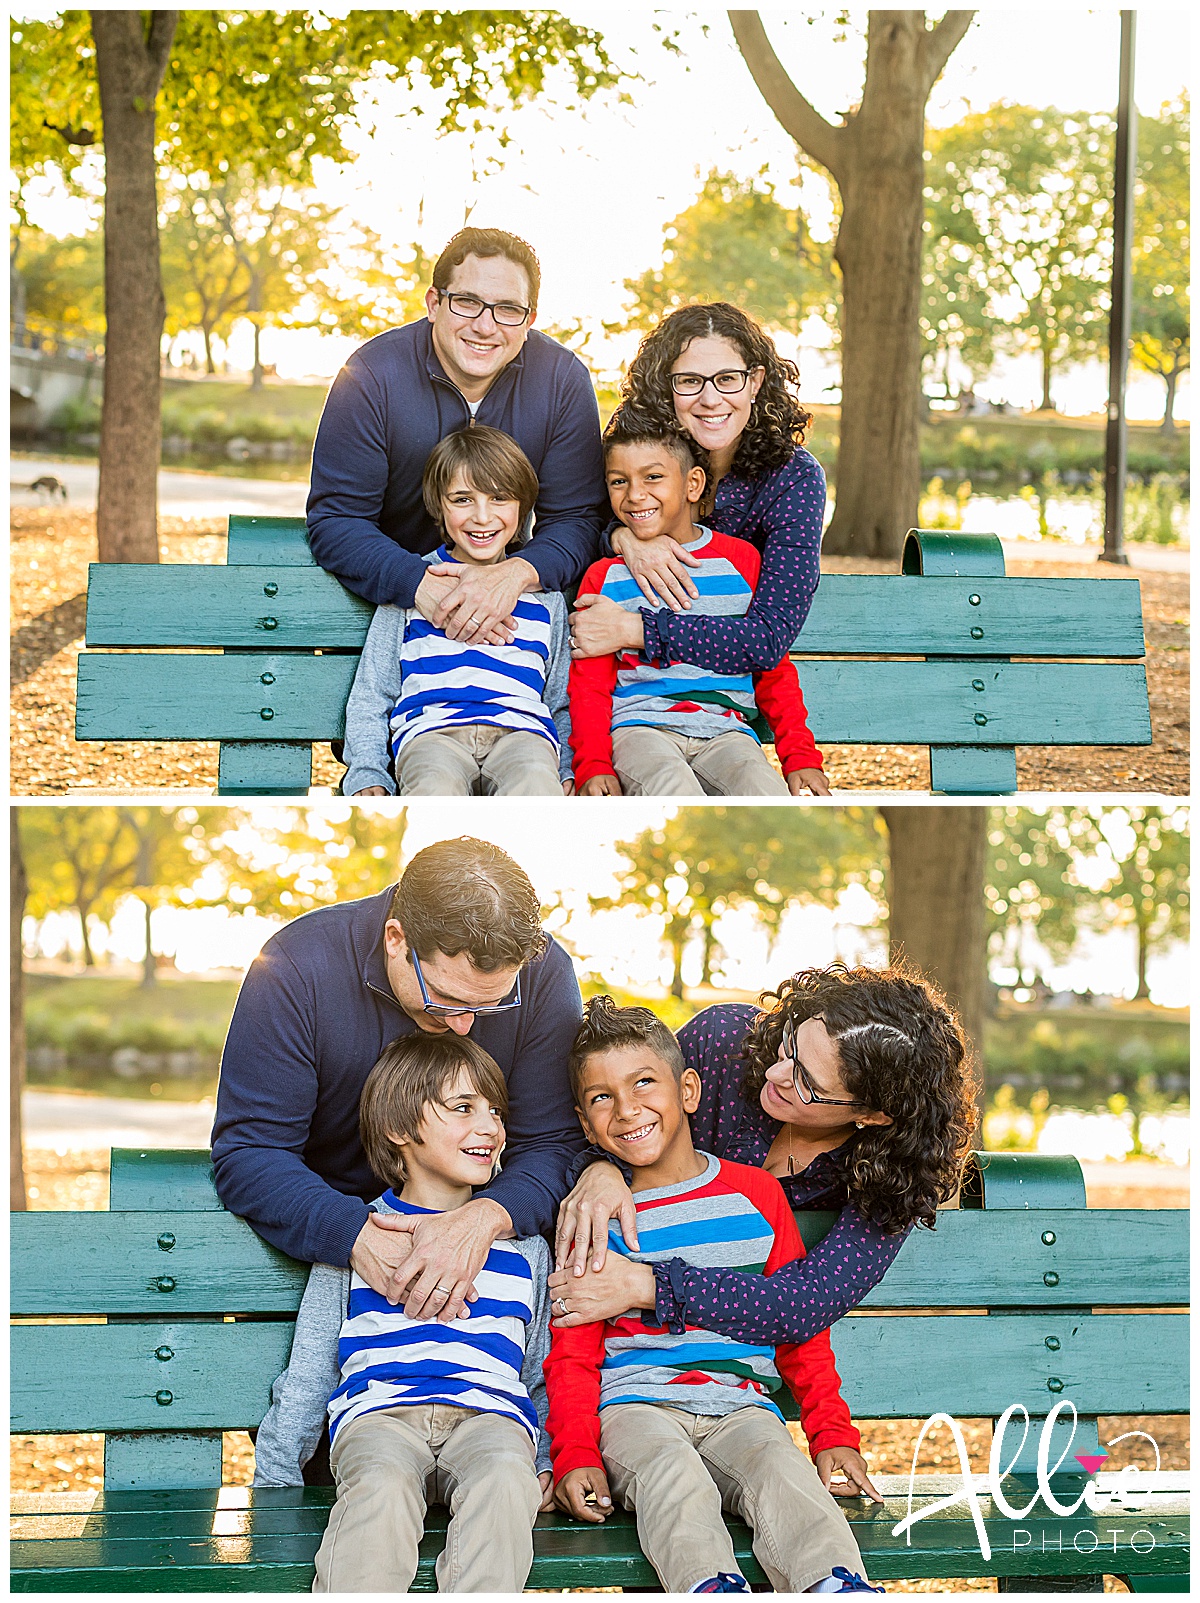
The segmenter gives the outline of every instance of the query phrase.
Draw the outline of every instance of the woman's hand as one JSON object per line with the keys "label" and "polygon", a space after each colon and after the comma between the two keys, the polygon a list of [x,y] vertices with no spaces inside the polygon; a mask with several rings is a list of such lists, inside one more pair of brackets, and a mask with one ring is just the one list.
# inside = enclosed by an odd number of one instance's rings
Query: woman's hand
{"label": "woman's hand", "polygon": [[699,567],[702,559],[691,554],[676,541],[666,535],[643,541],[629,530],[621,527],[612,534],[612,547],[622,559],[651,606],[665,606],[674,611],[690,610],[692,600],[698,596],[698,590],[688,571],[689,567]]}
{"label": "woman's hand", "polygon": [[561,785],[564,796],[571,796],[575,794],[576,789],[575,784],[573,779],[565,779],[561,781]]}
{"label": "woman's hand", "polygon": [[632,1193],[616,1166],[600,1159],[587,1167],[573,1189],[560,1205],[556,1230],[555,1261],[557,1270],[572,1270],[577,1277],[584,1273],[590,1255],[594,1254],[592,1268],[597,1272],[603,1268],[607,1252],[609,1219],[619,1218],[623,1240],[632,1252],[639,1249],[635,1208]]}
{"label": "woman's hand", "polygon": [[803,768],[791,771],[787,776],[787,782],[790,793],[794,796],[800,795],[807,791],[818,796],[831,796],[831,790],[823,770],[816,768]]}
{"label": "woman's hand", "polygon": [[591,777],[585,782],[579,794],[585,796],[619,796],[623,794],[619,779],[615,774],[598,774]]}
{"label": "woman's hand", "polygon": [[571,656],[576,659],[607,655],[622,650],[642,650],[644,645],[643,622],[639,612],[628,612],[609,598],[596,594],[586,594],[577,597],[570,619]]}
{"label": "woman's hand", "polygon": [[577,1520],[593,1523],[602,1523],[612,1511],[612,1500],[604,1470],[598,1467],[587,1467],[570,1471],[562,1477],[554,1491],[553,1502]]}
{"label": "woman's hand", "polygon": [[653,1267],[649,1264],[639,1263],[618,1253],[609,1253],[601,1271],[591,1271],[580,1279],[569,1269],[555,1270],[548,1278],[553,1326],[565,1328],[618,1318],[632,1310],[653,1310],[656,1303],[656,1289]]}
{"label": "woman's hand", "polygon": [[542,1490],[542,1498],[537,1512],[547,1512],[553,1509],[555,1505],[555,1495],[552,1474],[546,1470],[538,1474],[539,1484]]}
{"label": "woman's hand", "polygon": [[[835,1496],[848,1497],[866,1495],[879,1504],[885,1500],[873,1485],[867,1473],[866,1461],[859,1452],[847,1446],[821,1450],[815,1457],[815,1464],[823,1485]],[[832,1477],[837,1472],[845,1478],[837,1485],[831,1485]]]}

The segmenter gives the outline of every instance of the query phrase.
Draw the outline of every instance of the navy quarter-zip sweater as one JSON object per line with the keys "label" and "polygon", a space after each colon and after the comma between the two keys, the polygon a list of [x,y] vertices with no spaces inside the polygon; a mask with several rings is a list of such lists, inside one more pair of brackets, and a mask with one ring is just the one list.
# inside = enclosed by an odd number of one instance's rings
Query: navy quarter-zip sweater
{"label": "navy quarter-zip sweater", "polygon": [[[307,512],[310,545],[315,560],[368,602],[411,607],[425,570],[420,557],[436,549],[442,536],[423,505],[421,482],[427,458],[441,438],[472,423],[467,400],[443,370],[433,347],[431,323],[425,319],[378,335],[354,352],[333,382],[315,438]],[[500,371],[479,404],[474,422],[497,428],[517,442],[539,477],[533,537],[519,552],[536,570],[544,590],[565,590],[598,555],[600,527],[609,520],[597,403],[586,367],[574,354],[534,329],[515,358]]]}
{"label": "navy quarter-zip sweater", "polygon": [[[212,1143],[216,1188],[226,1208],[246,1219],[262,1238],[300,1261],[347,1267],[351,1249],[368,1216],[367,1202],[382,1192],[386,1178],[372,1175],[358,1136],[359,1101],[366,1078],[387,1044],[419,1027],[394,998],[386,973],[383,933],[395,886],[378,895],[309,912],[272,937],[249,969],[237,999],[222,1059]],[[539,1235],[552,1225],[572,1161],[584,1144],[569,1088],[566,1059],[583,1015],[579,988],[567,952],[551,939],[544,954],[521,969],[521,1008],[476,1018],[470,1036],[496,1059],[508,1083],[510,1104],[503,1172],[482,1191],[509,1211],[517,1236]]]}

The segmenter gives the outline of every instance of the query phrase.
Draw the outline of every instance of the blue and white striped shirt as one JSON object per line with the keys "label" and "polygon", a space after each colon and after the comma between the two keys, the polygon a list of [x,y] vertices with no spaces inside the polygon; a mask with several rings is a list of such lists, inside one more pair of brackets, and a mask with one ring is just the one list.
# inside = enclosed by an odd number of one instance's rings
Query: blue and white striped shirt
{"label": "blue and white striped shirt", "polygon": [[[521,1374],[534,1298],[530,1264],[510,1241],[495,1241],[475,1282],[478,1299],[467,1305],[469,1317],[442,1324],[430,1319],[413,1320],[374,1291],[356,1274],[351,1275],[348,1309],[339,1337],[338,1352],[341,1380],[329,1401],[331,1438],[346,1421],[380,1409],[443,1403],[514,1418],[538,1442],[538,1417]],[[388,1190],[382,1201],[398,1213],[422,1215],[432,1211],[404,1202]]]}

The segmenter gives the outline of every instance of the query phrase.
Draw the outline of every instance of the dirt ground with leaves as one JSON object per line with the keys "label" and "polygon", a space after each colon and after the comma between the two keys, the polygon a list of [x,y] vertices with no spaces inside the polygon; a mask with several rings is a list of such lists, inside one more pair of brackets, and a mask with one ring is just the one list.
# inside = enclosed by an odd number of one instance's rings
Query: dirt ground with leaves
{"label": "dirt ground with leaves", "polygon": [[[13,1494],[48,1493],[86,1494],[103,1486],[103,1436],[98,1434],[10,1437],[10,1481]],[[58,1153],[44,1149],[31,1149],[25,1158],[28,1207],[39,1210],[105,1210],[108,1205],[108,1151]],[[919,1421],[893,1421],[862,1424],[862,1449],[872,1474],[908,1474]],[[1185,1469],[1190,1463],[1190,1420],[1172,1416],[1131,1416],[1100,1419],[1101,1441],[1135,1428],[1149,1432],[1159,1444],[1163,1469]],[[253,1448],[246,1432],[229,1432],[224,1436],[223,1479],[228,1485],[249,1485],[253,1475]],[[887,1592],[996,1592],[995,1581],[975,1579],[883,1583]],[[988,1420],[960,1420],[972,1465],[985,1466],[990,1448],[991,1424]],[[919,1463],[922,1470],[957,1467],[953,1443],[934,1434],[926,1440]],[[1142,1207],[1174,1206],[1178,1199],[1176,1192],[1140,1192]],[[1105,1591],[1122,1592],[1128,1589],[1114,1577],[1106,1577]],[[1089,1195],[1092,1205],[1117,1205],[1106,1195]],[[1153,1454],[1145,1447],[1143,1468],[1154,1469]],[[798,1426],[792,1427],[800,1445],[804,1443]]]}
{"label": "dirt ground with leaves", "polygon": [[[96,555],[94,514],[70,509],[28,508],[11,513],[12,701],[11,789],[18,796],[62,795],[74,790],[113,794],[170,789],[214,791],[217,781],[216,743],[103,742],[77,744],[73,738],[76,658],[83,644],[87,565]],[[1019,784],[1022,791],[1149,791],[1182,796],[1188,790],[1188,576],[1139,570],[1148,650],[1147,664],[1154,743],[1148,748],[1023,748],[1018,751]],[[919,747],[829,747],[825,759],[832,787],[841,791],[921,790],[929,788],[928,753]],[[221,522],[165,518],[160,521],[162,557],[167,563],[219,563],[224,561],[225,539]],[[314,749],[313,785],[335,788],[343,771],[325,746]],[[862,559],[826,558],[821,565],[826,572],[895,572],[893,564]],[[1008,570],[1015,575],[1080,577],[1079,564],[1015,563]],[[1099,563],[1087,572],[1101,577],[1128,577],[1130,570]]]}

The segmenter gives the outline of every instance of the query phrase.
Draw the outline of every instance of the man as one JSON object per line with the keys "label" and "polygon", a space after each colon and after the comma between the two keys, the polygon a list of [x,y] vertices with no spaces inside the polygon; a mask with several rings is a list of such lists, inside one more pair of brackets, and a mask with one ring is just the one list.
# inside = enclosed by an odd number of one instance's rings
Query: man
{"label": "man", "polygon": [[[212,1146],[217,1191],[226,1207],[245,1218],[264,1239],[302,1261],[347,1266],[414,1318],[456,1318],[496,1238],[545,1232],[568,1188],[567,1169],[583,1145],[565,1067],[582,1012],[578,986],[567,953],[540,929],[538,898],[524,871],[497,846],[465,837],[432,844],[415,857],[396,886],[374,897],[318,910],[299,918],[267,942],[242,984],[223,1055]],[[469,1034],[499,1063],[508,1084],[510,1107],[503,1172],[460,1209],[422,1218],[410,1235],[382,1225],[365,1204],[382,1190],[358,1139],[359,1099],[365,1079],[387,1043],[415,1030]]]}
{"label": "man", "polygon": [[[413,607],[453,639],[506,644],[513,605],[526,590],[565,590],[596,556],[605,496],[597,405],[587,370],[577,357],[533,328],[540,284],[539,262],[528,244],[503,230],[466,228],[450,241],[435,264],[426,301],[427,319],[382,333],[355,352],[334,381],[316,436],[307,513],[311,547],[316,560],[369,602]],[[540,483],[533,539],[520,556],[486,569],[426,568],[419,557],[436,549],[440,536],[424,505],[420,484],[426,459],[441,437],[476,422],[498,428],[522,446]]]}

